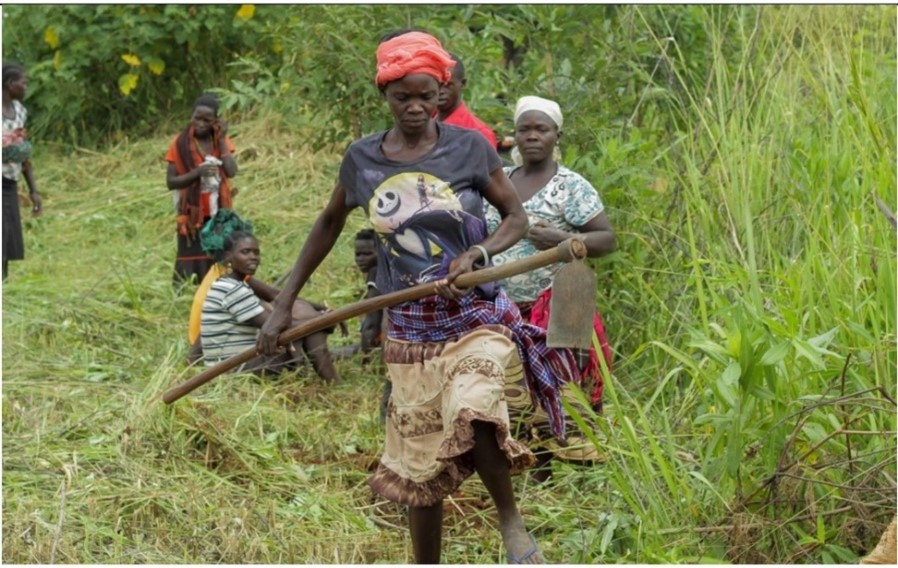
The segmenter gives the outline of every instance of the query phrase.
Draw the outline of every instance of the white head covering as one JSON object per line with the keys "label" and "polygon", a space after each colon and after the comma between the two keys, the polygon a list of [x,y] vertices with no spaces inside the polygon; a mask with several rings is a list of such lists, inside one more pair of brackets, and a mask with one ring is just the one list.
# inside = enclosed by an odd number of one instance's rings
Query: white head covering
{"label": "white head covering", "polygon": [[560,107],[556,102],[536,96],[525,96],[518,99],[514,115],[515,124],[523,113],[533,110],[537,110],[542,112],[548,116],[557,126],[559,130],[562,128],[563,118]]}

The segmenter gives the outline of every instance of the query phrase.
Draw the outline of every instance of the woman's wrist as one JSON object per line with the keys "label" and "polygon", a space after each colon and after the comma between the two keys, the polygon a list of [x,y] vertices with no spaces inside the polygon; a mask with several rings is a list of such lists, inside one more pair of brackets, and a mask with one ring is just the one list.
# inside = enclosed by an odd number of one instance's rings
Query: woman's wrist
{"label": "woman's wrist", "polygon": [[475,250],[479,252],[482,258],[480,263],[474,262],[475,267],[484,267],[488,265],[490,260],[490,257],[488,252],[484,246],[478,244],[472,246],[469,251]]}

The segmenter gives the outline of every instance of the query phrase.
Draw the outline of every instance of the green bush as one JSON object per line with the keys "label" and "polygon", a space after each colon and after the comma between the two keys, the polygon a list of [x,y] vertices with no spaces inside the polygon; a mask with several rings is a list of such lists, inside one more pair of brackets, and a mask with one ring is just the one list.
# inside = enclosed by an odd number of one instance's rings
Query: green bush
{"label": "green bush", "polygon": [[228,5],[89,5],[37,6],[13,5],[4,8],[3,58],[17,60],[27,67],[30,78],[28,104],[32,118],[30,126],[38,138],[85,146],[97,145],[113,136],[125,134],[144,134],[156,130],[160,121],[183,111],[205,90],[226,85],[229,62],[251,50],[260,56],[258,48],[261,26],[252,9]]}
{"label": "green bush", "polygon": [[[662,129],[679,116],[669,114],[666,100],[705,82],[713,47],[703,26],[711,20],[727,43],[723,51],[735,53],[741,49],[741,34],[726,33],[754,14],[751,7],[637,7],[520,5],[516,6],[438,6],[416,11],[407,6],[372,5],[360,6],[300,6],[283,7],[278,17],[265,27],[269,42],[283,46],[281,65],[272,68],[253,55],[237,64],[238,76],[222,94],[230,107],[250,109],[261,101],[247,93],[247,87],[260,81],[273,106],[289,113],[312,109],[321,121],[320,143],[339,143],[389,126],[390,122],[373,81],[377,40],[386,31],[411,28],[429,30],[465,62],[469,81],[465,98],[478,115],[502,134],[512,132],[511,116],[515,98],[528,93],[554,98],[573,119],[565,130],[565,143],[578,147],[593,147],[598,130],[610,127],[616,130],[652,122]],[[274,82],[262,82],[262,78],[277,78],[278,89],[270,89]]]}
{"label": "green bush", "polygon": [[[339,143],[388,126],[389,120],[373,82],[375,43],[385,31],[414,27],[431,31],[466,62],[470,79],[466,97],[475,111],[502,134],[511,131],[511,109],[517,96],[533,93],[557,99],[567,114],[576,118],[566,130],[566,142],[577,147],[594,146],[599,130],[643,125],[662,128],[689,118],[670,112],[669,103],[706,81],[712,46],[705,26],[711,21],[719,33],[734,29],[756,9],[743,7],[553,6],[549,5],[477,6],[314,5],[275,6],[231,5],[77,5],[73,6],[9,6],[4,12],[3,56],[26,64],[32,79],[28,103],[32,113],[32,129],[40,138],[88,146],[122,135],[149,133],[186,107],[204,90],[217,90],[229,110],[252,111],[268,105],[288,114],[313,114],[320,125],[316,145]],[[720,33],[724,53],[740,51],[740,34]]]}

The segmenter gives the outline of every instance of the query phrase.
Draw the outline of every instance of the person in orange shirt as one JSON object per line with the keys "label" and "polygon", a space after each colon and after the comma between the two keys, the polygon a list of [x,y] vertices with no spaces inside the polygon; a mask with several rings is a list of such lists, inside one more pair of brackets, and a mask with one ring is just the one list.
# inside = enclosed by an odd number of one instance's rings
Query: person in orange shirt
{"label": "person in orange shirt", "polygon": [[462,100],[462,92],[467,82],[463,63],[456,55],[449,53],[450,57],[455,63],[450,80],[441,86],[438,101],[438,120],[445,123],[475,130],[483,135],[494,149],[499,149],[496,136],[492,129],[470,111]]}
{"label": "person in orange shirt", "polygon": [[205,94],[197,99],[194,105],[190,122],[185,129],[174,138],[164,159],[168,162],[166,181],[168,189],[178,191],[177,208],[177,255],[174,270],[173,284],[178,284],[189,281],[195,276],[197,282],[201,282],[215,262],[202,249],[198,233],[218,209],[232,209],[232,192],[228,181],[237,174],[238,168],[234,155],[235,147],[227,134],[227,124],[218,117],[218,99],[213,94]]}

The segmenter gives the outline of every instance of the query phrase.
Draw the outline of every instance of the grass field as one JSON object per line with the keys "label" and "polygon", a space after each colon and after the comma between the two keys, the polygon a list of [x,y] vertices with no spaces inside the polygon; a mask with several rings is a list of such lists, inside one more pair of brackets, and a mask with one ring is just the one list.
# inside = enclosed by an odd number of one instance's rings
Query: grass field
{"label": "grass field", "polygon": [[[615,377],[594,440],[608,460],[589,469],[554,463],[554,483],[539,487],[523,475],[514,480],[525,517],[551,563],[851,563],[873,546],[896,511],[896,233],[875,202],[895,211],[895,11],[856,17],[849,10],[825,20],[801,10],[767,21],[737,66],[719,66],[704,92],[688,93],[677,108],[692,127],[665,140],[641,139],[638,129],[619,139],[597,129],[598,153],[569,148],[572,166],[592,180],[602,195],[620,239],[620,251],[594,265],[600,276],[600,305],[616,355]],[[173,205],[164,185],[164,153],[177,122],[152,139],[124,140],[102,151],[40,147],[35,163],[47,213],[25,224],[27,260],[13,263],[2,296],[3,562],[12,563],[404,563],[412,561],[403,511],[375,499],[365,483],[383,440],[377,412],[383,369],[341,361],[344,383],[330,389],[309,376],[291,374],[270,382],[243,375],[222,376],[169,407],[159,400],[163,391],[193,375],[185,366],[187,316],[192,294],[173,291],[170,281],[175,250]],[[288,269],[336,177],[340,152],[310,150],[304,141],[317,118],[262,111],[232,123],[240,168],[236,208],[255,225],[264,254],[260,277],[271,282]],[[443,561],[453,563],[504,563],[492,505],[476,477],[446,502]],[[352,263],[352,236],[365,220],[355,213],[336,248],[303,292],[307,297],[340,307],[361,297],[362,283]]]}

